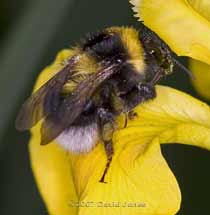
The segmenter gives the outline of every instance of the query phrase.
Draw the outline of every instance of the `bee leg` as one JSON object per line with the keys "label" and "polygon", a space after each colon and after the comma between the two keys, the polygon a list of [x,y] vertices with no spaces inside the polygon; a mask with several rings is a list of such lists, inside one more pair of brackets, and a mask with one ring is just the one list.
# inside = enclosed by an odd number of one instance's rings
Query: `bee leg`
{"label": "bee leg", "polygon": [[151,83],[142,83],[138,85],[138,89],[139,93],[138,91],[139,95],[143,96],[142,97],[142,102],[149,100],[150,100],[156,97],[156,95],[155,86],[150,84]]}
{"label": "bee leg", "polygon": [[130,92],[124,97],[123,98],[125,106],[125,110],[124,111],[128,112],[132,110],[134,108],[139,104],[146,101],[150,100],[156,97],[156,92],[154,86],[151,85],[147,83],[140,83]]}
{"label": "bee leg", "polygon": [[113,154],[114,152],[113,148],[112,141],[105,141],[104,144],[107,157],[107,160],[105,168],[102,176],[100,180],[99,181],[99,182],[106,183],[105,181],[105,177],[107,173],[111,163]]}
{"label": "bee leg", "polygon": [[124,127],[122,128],[126,128],[128,123],[128,119],[129,115],[128,117],[129,112],[127,113],[126,111],[124,114],[125,118]]}
{"label": "bee leg", "polygon": [[102,140],[104,143],[105,151],[107,156],[107,160],[105,168],[102,176],[99,182],[106,183],[105,181],[105,177],[107,173],[111,163],[113,154],[114,153],[112,141],[113,134],[115,129],[114,124],[114,115],[108,111],[107,112],[104,108],[100,108],[99,112],[100,120],[100,131]]}

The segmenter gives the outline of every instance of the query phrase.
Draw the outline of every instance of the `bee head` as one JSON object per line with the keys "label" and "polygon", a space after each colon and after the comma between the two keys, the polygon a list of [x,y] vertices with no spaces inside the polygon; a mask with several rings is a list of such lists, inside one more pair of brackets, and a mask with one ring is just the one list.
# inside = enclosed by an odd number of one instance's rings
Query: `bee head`
{"label": "bee head", "polygon": [[169,47],[153,32],[147,28],[143,25],[142,24],[142,28],[140,30],[140,34],[139,34],[145,53],[145,60],[146,60],[148,64],[153,64],[153,70],[157,71],[161,69],[164,74],[162,75],[167,75],[172,73],[173,71],[174,62],[173,60],[172,53]]}

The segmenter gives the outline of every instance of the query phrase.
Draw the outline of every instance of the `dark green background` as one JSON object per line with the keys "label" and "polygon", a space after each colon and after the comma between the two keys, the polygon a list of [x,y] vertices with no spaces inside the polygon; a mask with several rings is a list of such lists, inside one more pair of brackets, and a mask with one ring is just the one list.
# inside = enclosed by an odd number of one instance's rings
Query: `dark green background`
{"label": "dark green background", "polygon": [[[0,215],[44,215],[48,213],[40,197],[34,181],[30,167],[27,146],[29,137],[28,133],[18,133],[14,127],[14,122],[15,116],[20,105],[23,101],[30,93],[34,82],[41,69],[52,62],[57,52],[61,49],[67,47],[87,32],[98,30],[108,26],[117,25],[137,25],[127,0],[56,0],[18,0],[14,1],[10,0],[0,0],[0,97],[1,101],[0,110]],[[182,145],[162,145],[164,155],[170,166],[177,178],[182,192],[182,207],[179,214],[197,215],[210,214],[209,194],[210,192],[210,175],[209,171],[210,159],[210,152],[200,149]],[[163,83],[197,96],[191,85],[188,77],[184,73],[178,72],[167,78]],[[186,63],[186,59],[179,59],[184,63]]]}

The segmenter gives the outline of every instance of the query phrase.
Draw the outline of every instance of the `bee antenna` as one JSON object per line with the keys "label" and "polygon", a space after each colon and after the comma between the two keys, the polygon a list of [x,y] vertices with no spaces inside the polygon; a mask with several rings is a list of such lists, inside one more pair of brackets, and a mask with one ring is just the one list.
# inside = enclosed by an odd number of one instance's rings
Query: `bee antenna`
{"label": "bee antenna", "polygon": [[182,64],[177,60],[174,58],[173,57],[173,62],[187,74],[194,80],[195,80],[195,77],[192,72],[188,69]]}

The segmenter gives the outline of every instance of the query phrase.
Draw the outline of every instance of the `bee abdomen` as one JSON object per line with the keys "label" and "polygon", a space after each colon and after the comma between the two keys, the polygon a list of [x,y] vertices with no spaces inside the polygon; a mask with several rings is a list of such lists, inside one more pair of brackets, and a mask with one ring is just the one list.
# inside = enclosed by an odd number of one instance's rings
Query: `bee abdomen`
{"label": "bee abdomen", "polygon": [[68,151],[76,153],[86,153],[92,150],[93,148],[97,143],[99,139],[98,131],[98,127],[97,123],[93,123],[85,126],[72,126],[68,129],[67,129],[59,135],[56,139],[56,141],[60,146]]}

